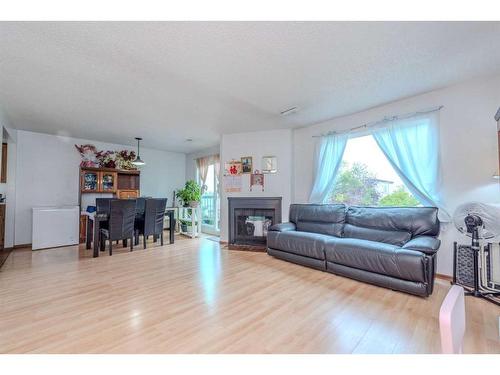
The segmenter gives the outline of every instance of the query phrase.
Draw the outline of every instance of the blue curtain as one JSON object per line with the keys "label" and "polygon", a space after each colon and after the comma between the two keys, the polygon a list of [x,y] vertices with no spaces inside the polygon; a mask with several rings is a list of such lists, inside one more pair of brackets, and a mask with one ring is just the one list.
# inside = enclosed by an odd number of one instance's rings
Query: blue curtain
{"label": "blue curtain", "polygon": [[440,183],[439,131],[438,122],[439,111],[409,118],[396,120],[387,123],[382,127],[375,129],[372,134],[377,143],[398,175],[412,193],[423,205],[439,207],[439,219],[444,222],[450,222],[450,216],[444,207],[439,193]]}
{"label": "blue curtain", "polygon": [[323,137],[317,146],[315,164],[315,174],[314,183],[309,200],[312,203],[324,203],[334,186],[336,176],[342,160],[348,138],[347,134],[332,134]]}

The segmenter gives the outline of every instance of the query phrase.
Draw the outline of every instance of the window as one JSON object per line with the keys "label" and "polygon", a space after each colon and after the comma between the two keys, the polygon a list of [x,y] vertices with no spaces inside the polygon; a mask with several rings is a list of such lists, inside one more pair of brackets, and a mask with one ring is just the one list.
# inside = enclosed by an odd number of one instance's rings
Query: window
{"label": "window", "polygon": [[409,191],[394,170],[371,135],[348,139],[340,169],[333,188],[328,199],[329,203],[344,203],[348,205],[381,206],[420,206],[419,202]]}

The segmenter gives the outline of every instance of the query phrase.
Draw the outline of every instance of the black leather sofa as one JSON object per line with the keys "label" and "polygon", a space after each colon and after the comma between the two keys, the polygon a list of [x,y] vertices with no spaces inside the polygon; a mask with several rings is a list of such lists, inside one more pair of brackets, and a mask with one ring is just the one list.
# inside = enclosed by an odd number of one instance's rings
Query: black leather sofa
{"label": "black leather sofa", "polygon": [[293,204],[290,208],[289,222],[275,225],[270,228],[267,235],[267,251],[269,255],[292,262],[388,288],[421,296],[429,296],[433,290],[436,262],[436,254],[441,243],[437,238],[441,226],[437,217],[437,208],[429,207],[392,207],[388,208],[347,206],[340,204],[325,205],[305,204]]}

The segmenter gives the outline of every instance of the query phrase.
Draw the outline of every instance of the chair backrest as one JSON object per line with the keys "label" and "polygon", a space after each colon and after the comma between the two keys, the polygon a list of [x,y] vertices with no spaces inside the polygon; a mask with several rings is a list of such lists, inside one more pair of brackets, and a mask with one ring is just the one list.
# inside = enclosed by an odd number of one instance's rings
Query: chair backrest
{"label": "chair backrest", "polygon": [[110,239],[115,240],[129,238],[133,238],[134,232],[134,225],[136,213],[136,200],[112,200],[110,204],[109,231]]}
{"label": "chair backrest", "polygon": [[110,212],[110,201],[116,198],[96,198],[96,209],[97,213],[105,213],[109,214]]}
{"label": "chair backrest", "polygon": [[466,326],[465,313],[464,290],[461,286],[453,285],[446,296],[441,306],[439,316],[441,341],[442,353],[447,354],[458,354],[462,353],[463,340]]}
{"label": "chair backrest", "polygon": [[143,215],[145,212],[145,204],[147,199],[150,199],[145,197],[144,197],[140,197],[136,199],[136,213],[139,215]]}
{"label": "chair backrest", "polygon": [[144,235],[160,234],[163,230],[164,217],[166,208],[167,198],[160,198],[158,199],[147,199],[145,203],[144,228]]}

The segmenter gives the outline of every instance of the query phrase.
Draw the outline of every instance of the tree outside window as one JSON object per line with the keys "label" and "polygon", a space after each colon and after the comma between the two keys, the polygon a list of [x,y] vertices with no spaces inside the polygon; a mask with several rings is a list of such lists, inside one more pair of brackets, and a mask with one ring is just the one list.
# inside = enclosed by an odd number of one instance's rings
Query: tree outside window
{"label": "tree outside window", "polygon": [[348,140],[342,164],[333,189],[328,200],[332,203],[343,203],[349,205],[374,206],[419,206],[420,202],[408,190],[389,164],[371,136],[366,136]]}

